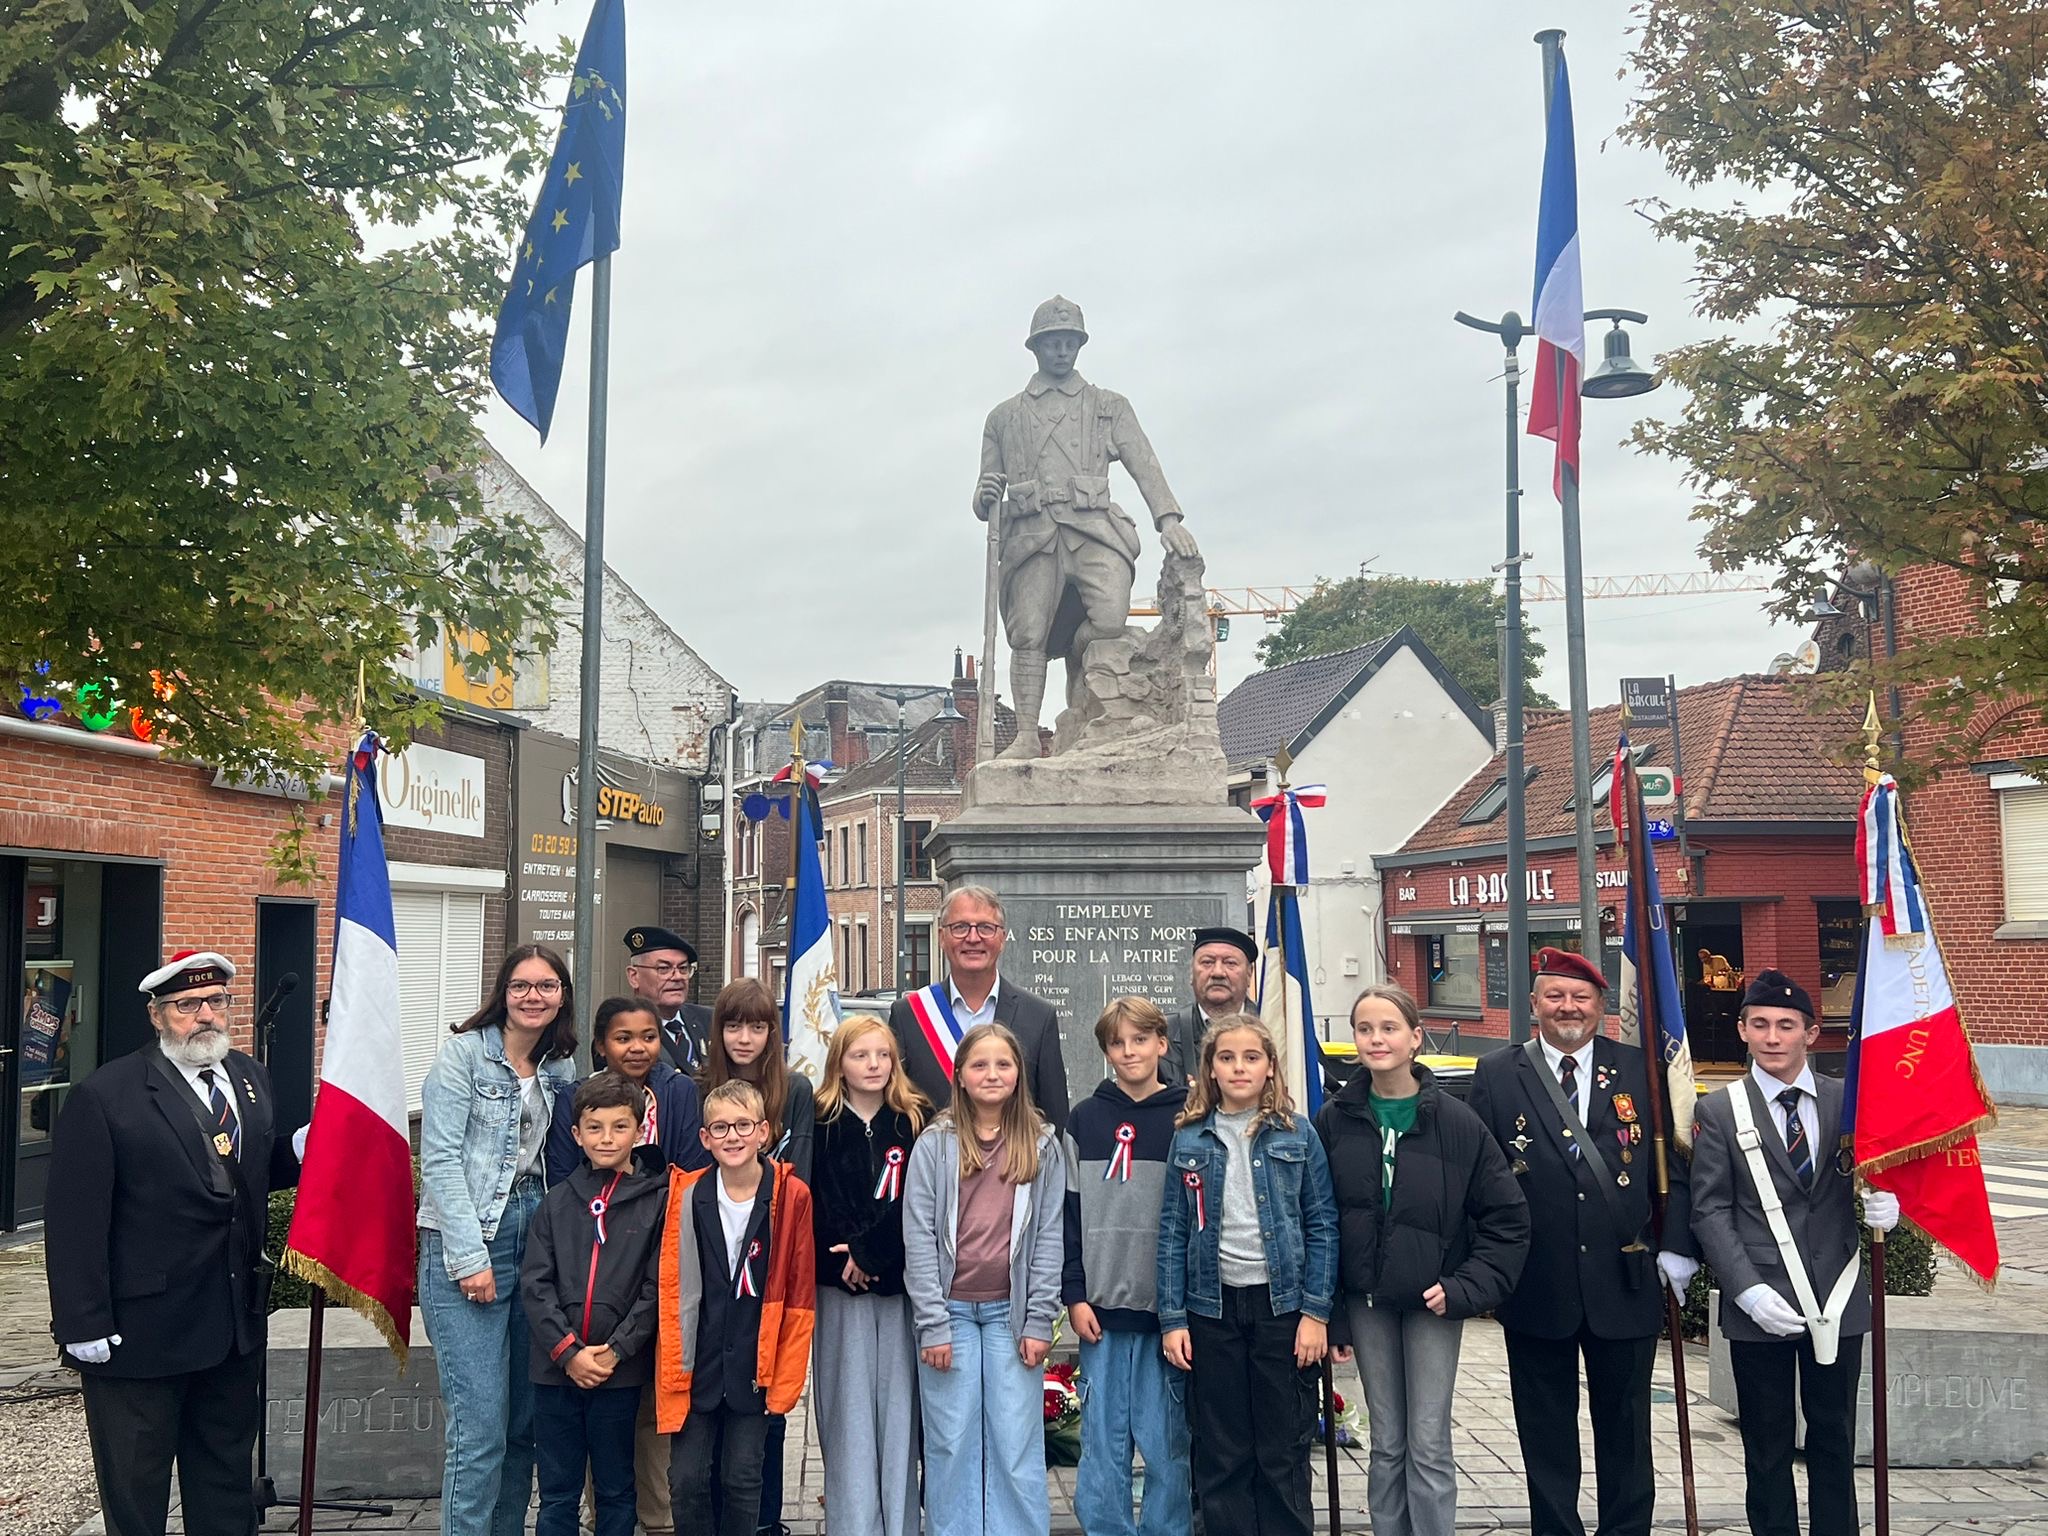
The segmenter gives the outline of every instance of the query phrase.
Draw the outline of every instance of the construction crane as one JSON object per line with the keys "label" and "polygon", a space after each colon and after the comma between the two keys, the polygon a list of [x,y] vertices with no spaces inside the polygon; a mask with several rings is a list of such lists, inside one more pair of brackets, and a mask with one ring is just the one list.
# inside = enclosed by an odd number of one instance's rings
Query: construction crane
{"label": "construction crane", "polygon": [[[1762,574],[1738,572],[1686,572],[1584,578],[1584,595],[1588,600],[1698,596],[1771,590],[1771,584]],[[1238,616],[1258,616],[1275,623],[1296,609],[1318,589],[1310,586],[1207,588],[1205,593],[1211,621]],[[1562,578],[1529,573],[1522,578],[1522,598],[1529,602],[1562,601],[1566,595]],[[1157,616],[1156,606],[1132,607],[1132,617]],[[1447,580],[1468,580],[1472,578],[1443,578]]]}

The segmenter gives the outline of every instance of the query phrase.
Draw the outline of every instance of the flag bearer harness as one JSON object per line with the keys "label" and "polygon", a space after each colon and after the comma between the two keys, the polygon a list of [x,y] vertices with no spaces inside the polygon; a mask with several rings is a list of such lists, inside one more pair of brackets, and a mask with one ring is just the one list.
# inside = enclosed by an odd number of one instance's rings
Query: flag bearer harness
{"label": "flag bearer harness", "polygon": [[1736,1142],[1742,1151],[1762,1207],[1812,1340],[1817,1364],[1831,1365],[1837,1357],[1841,1324],[1859,1272],[1860,1256],[1852,1255],[1830,1291],[1825,1309],[1820,1304],[1803,1257],[1795,1242],[1776,1184],[1766,1163],[1750,1100],[1749,1083],[1746,1077],[1726,1087],[1736,1127]]}

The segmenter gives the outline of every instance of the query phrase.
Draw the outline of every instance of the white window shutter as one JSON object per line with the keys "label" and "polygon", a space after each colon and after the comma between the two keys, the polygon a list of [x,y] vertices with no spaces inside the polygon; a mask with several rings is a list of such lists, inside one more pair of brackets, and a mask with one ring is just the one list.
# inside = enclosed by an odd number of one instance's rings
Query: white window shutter
{"label": "white window shutter", "polygon": [[392,893],[395,936],[398,956],[401,1033],[408,1110],[417,1112],[420,1107],[420,1088],[447,1031],[441,1008],[444,902],[443,892],[398,889]]}
{"label": "white window shutter", "polygon": [[1998,796],[2001,810],[2005,895],[2005,917],[2008,922],[2048,920],[2048,786],[2001,790]]}

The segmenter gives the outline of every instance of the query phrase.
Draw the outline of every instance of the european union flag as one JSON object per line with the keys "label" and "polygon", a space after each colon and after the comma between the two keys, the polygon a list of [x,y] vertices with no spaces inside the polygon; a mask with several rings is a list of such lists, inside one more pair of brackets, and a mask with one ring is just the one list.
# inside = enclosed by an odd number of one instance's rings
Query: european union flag
{"label": "european union flag", "polygon": [[519,243],[511,282],[499,311],[491,352],[491,378],[502,398],[547,439],[560,382],[577,270],[618,248],[625,136],[625,45],[624,0],[597,0],[577,58],[560,134],[530,221]]}

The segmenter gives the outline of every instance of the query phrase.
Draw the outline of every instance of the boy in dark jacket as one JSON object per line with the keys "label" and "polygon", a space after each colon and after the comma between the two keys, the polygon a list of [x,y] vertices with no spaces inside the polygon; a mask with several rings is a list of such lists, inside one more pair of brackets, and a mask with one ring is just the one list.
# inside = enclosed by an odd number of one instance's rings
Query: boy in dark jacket
{"label": "boy in dark jacket", "polygon": [[[1167,1368],[1161,1351],[1157,1307],[1157,1257],[1168,1154],[1187,1091],[1185,1084],[1161,1085],[1158,1074],[1171,1042],[1166,1017],[1142,997],[1113,999],[1098,1021],[1095,1035],[1113,1071],[1072,1113],[1064,1141],[1068,1171],[1062,1297],[1080,1341],[1080,1368],[1088,1393],[1075,1495],[1076,1518],[1092,1536],[1178,1536],[1188,1530],[1192,1516],[1184,1372]],[[1134,1446],[1144,1459],[1146,1474],[1142,1511],[1133,1525],[1132,1454]]]}
{"label": "boy in dark jacket", "polygon": [[657,1287],[656,1256],[665,1213],[666,1179],[634,1165],[645,1094],[639,1085],[610,1070],[587,1077],[575,1090],[573,1135],[585,1158],[564,1180],[553,1185],[536,1211],[521,1268],[521,1295],[530,1334],[530,1376],[535,1385],[534,1428],[540,1499],[536,1536],[577,1536],[579,1504],[587,1470],[592,1482],[596,1536],[633,1536],[636,1512],[634,1472],[635,1425],[643,1390],[652,1379]]}

